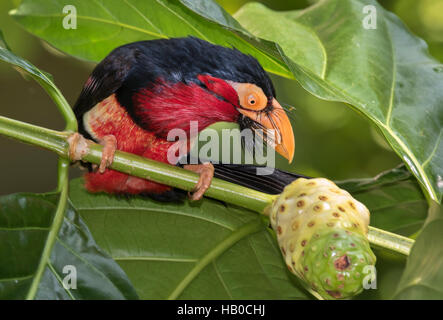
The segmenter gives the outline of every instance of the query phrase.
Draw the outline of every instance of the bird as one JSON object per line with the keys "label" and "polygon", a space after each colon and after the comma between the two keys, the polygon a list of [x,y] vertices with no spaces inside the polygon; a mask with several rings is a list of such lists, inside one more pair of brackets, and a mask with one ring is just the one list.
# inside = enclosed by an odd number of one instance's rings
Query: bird
{"label": "bird", "polygon": [[[86,81],[73,109],[79,124],[79,134],[104,146],[102,158],[98,168],[90,166],[84,177],[86,190],[93,193],[102,192],[113,194],[146,195],[161,201],[172,201],[178,199],[177,192],[171,187],[110,169],[116,149],[174,165],[179,165],[168,160],[168,151],[175,142],[167,139],[168,133],[173,129],[182,129],[189,137],[191,121],[197,122],[199,132],[212,124],[223,121],[237,123],[241,129],[263,130],[262,139],[291,163],[294,155],[294,136],[292,126],[286,113],[277,100],[272,81],[257,59],[233,47],[216,45],[201,39],[190,37],[148,40],[129,43],[112,50],[94,69]],[[208,188],[214,176],[214,164],[200,159],[198,164],[184,164],[183,168],[199,174],[199,180],[188,197],[195,201],[201,199]],[[222,177],[224,172],[232,172],[234,167],[218,165],[216,176]],[[183,147],[188,154],[191,146],[189,140]],[[272,129],[274,134],[268,134]]]}

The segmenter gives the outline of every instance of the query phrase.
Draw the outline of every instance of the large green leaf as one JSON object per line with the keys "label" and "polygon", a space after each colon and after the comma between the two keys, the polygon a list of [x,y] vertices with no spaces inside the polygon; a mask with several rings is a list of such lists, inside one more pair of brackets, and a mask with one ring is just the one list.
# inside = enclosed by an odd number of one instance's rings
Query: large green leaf
{"label": "large green leaf", "polygon": [[213,200],[205,199],[199,204],[188,204],[160,203],[144,198],[119,199],[105,194],[90,194],[83,188],[83,179],[75,179],[70,184],[70,198],[74,206],[88,225],[98,244],[112,256],[127,273],[141,298],[152,299],[176,298],[183,299],[304,299],[309,296],[294,283],[293,279],[286,267],[276,244],[259,215],[253,212],[227,205]]}
{"label": "large green leaf", "polygon": [[443,299],[443,235],[442,231],[443,227],[443,207],[437,203],[433,202],[430,208],[429,217],[423,229],[417,239],[413,247],[404,273],[398,286],[395,298],[400,299]]}
{"label": "large green leaf", "polygon": [[[217,4],[209,1],[205,4],[209,10],[220,13],[216,17],[224,16],[223,21],[237,27],[239,32],[233,33],[198,15],[176,0],[169,1],[159,0],[99,0],[93,1],[73,0],[68,3],[62,0],[47,1],[43,0],[24,0],[19,7],[11,12],[14,18],[29,31],[42,38],[59,49],[80,58],[97,62],[104,58],[112,49],[127,43],[143,40],[187,36],[195,36],[214,43],[229,46],[234,46],[242,51],[251,53],[259,59],[264,68],[290,78],[291,73],[274,48],[265,42],[259,42],[250,38],[246,39],[239,24]],[[68,4],[75,7],[77,15],[77,29],[63,29],[63,19],[67,14],[63,13],[63,8]],[[265,48],[266,53],[255,48],[254,45]]]}
{"label": "large green leaf", "polygon": [[[287,57],[286,62],[303,87],[320,98],[341,101],[349,104],[368,118],[379,128],[390,144],[417,178],[432,199],[440,202],[443,191],[443,146],[441,142],[443,134],[443,66],[429,56],[426,44],[420,39],[411,34],[406,27],[395,15],[384,10],[376,1],[358,0],[327,0],[319,2],[306,10],[282,12],[273,11],[258,3],[248,3],[236,13],[235,17],[251,32],[260,37],[278,42]],[[364,29],[363,20],[367,15],[364,11],[364,7],[370,4],[376,8],[377,24],[375,29]]]}
{"label": "large green leaf", "polygon": [[[38,288],[35,299],[136,299],[137,295],[125,274],[117,264],[96,245],[88,229],[75,211],[70,208],[66,211],[63,223],[56,237],[56,242],[48,258],[43,255],[43,251],[53,225],[53,221],[58,196],[54,194],[39,195],[33,194],[15,194],[0,197],[0,299],[25,299],[33,283],[37,281]],[[46,259],[44,275],[40,278],[36,278],[36,271],[42,259]],[[68,276],[66,283],[70,285],[75,284],[70,276],[76,276],[76,288],[65,288],[62,281]]]}
{"label": "large green leaf", "polygon": [[373,178],[367,179],[349,180],[336,183],[348,191],[358,200],[365,204],[371,212],[371,225],[375,227],[406,236],[411,236],[421,229],[427,216],[428,205],[417,181],[410,172],[406,170],[405,165],[400,167],[384,172]]}

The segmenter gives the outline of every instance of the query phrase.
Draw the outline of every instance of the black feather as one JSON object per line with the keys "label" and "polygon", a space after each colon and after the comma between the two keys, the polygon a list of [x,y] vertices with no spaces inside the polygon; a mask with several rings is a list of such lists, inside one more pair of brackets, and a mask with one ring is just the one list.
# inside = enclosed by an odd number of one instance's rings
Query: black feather
{"label": "black feather", "polygon": [[79,132],[88,138],[93,139],[85,129],[83,122],[83,115],[97,104],[108,97],[119,89],[122,85],[135,64],[138,51],[136,48],[124,48],[122,47],[117,50],[115,50],[97,65],[83,88],[81,93],[74,106],[74,112],[79,124]]}
{"label": "black feather", "polygon": [[183,203],[187,196],[187,192],[183,190],[174,188],[168,191],[161,193],[142,193],[137,195],[143,197],[148,197],[156,201],[161,202],[170,202]]}
{"label": "black feather", "polygon": [[271,194],[278,194],[282,192],[285,187],[293,181],[299,178],[309,178],[309,177],[299,174],[292,173],[277,169],[271,168],[267,168],[270,174],[266,175],[257,175],[257,168],[266,169],[264,166],[228,164],[213,164],[215,169],[214,177],[230,182],[234,183],[259,191]]}

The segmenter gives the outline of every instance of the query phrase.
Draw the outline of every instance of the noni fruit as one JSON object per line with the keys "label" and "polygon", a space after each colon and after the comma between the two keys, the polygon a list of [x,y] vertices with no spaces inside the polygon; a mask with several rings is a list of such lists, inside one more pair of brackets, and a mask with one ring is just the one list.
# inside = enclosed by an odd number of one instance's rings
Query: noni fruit
{"label": "noni fruit", "polygon": [[276,232],[279,245],[289,270],[305,282],[308,287],[326,299],[340,299],[349,298],[363,291],[363,282],[369,271],[368,266],[374,266],[376,258],[370,248],[367,238],[369,219],[369,211],[364,205],[353,198],[348,192],[337,187],[333,182],[323,178],[309,179],[299,178],[287,186],[278,198],[267,209],[272,227]]}

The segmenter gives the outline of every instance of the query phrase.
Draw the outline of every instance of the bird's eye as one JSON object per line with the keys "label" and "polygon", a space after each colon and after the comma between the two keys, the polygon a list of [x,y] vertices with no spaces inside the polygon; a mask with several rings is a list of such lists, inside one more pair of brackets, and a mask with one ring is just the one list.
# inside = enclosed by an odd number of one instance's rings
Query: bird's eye
{"label": "bird's eye", "polygon": [[240,105],[244,108],[255,111],[259,111],[264,109],[267,105],[268,100],[262,89],[253,84],[247,83],[236,83],[230,82],[231,86],[235,89],[238,95]]}
{"label": "bird's eye", "polygon": [[251,94],[248,98],[248,104],[252,106],[256,104],[256,98],[255,96]]}

